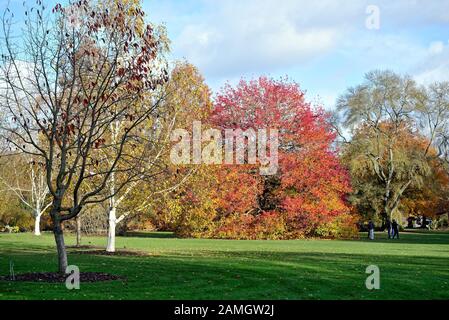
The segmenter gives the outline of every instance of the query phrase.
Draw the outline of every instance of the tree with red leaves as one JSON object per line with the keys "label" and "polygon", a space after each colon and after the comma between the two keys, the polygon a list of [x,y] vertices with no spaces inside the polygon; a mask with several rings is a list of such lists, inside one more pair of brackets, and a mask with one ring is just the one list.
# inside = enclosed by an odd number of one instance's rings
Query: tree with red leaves
{"label": "tree with red leaves", "polygon": [[[250,128],[259,129],[279,130],[279,169],[276,175],[260,177],[261,188],[244,188],[245,182],[253,183],[258,180],[239,179],[237,174],[231,179],[237,188],[228,188],[228,192],[237,194],[223,196],[230,199],[237,197],[240,190],[260,190],[257,196],[257,208],[248,214],[254,216],[256,223],[263,217],[275,217],[285,225],[283,238],[293,238],[316,235],[323,225],[330,223],[340,216],[349,214],[350,210],[345,199],[347,193],[351,191],[348,173],[340,164],[333,143],[336,136],[328,122],[328,116],[322,108],[313,108],[306,100],[298,85],[283,79],[277,80],[262,77],[257,80],[249,81],[242,81],[235,87],[227,85],[217,97],[211,121],[223,130],[229,128],[246,130]],[[257,175],[258,171],[250,170],[253,175]]]}

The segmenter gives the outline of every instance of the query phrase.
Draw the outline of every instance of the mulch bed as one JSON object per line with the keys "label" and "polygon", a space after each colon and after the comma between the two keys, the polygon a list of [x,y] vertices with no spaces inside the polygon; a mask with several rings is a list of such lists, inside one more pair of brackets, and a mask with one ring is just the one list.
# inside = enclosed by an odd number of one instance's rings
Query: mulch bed
{"label": "mulch bed", "polygon": [[[14,281],[25,282],[34,282],[57,283],[64,283],[69,275],[51,272],[45,273],[32,273],[20,274],[16,275]],[[119,280],[127,280],[123,277],[104,273],[92,272],[81,272],[80,275],[80,282],[86,282],[90,283],[99,282]],[[12,281],[9,276],[1,276],[0,280],[8,281]]]}
{"label": "mulch bed", "polygon": [[133,251],[119,250],[115,252],[108,252],[103,249],[98,249],[100,250],[83,250],[71,251],[71,253],[76,254],[98,255],[109,256],[136,256],[138,257],[149,256],[152,254],[145,252],[137,251]]}
{"label": "mulch bed", "polygon": [[91,245],[83,245],[79,246],[66,246],[67,249],[93,249],[98,248],[100,247],[96,247]]}

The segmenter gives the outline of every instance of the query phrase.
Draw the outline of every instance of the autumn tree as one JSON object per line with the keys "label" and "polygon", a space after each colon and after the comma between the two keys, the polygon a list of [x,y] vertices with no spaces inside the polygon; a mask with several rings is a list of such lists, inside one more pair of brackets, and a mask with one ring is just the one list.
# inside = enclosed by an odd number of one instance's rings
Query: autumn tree
{"label": "autumn tree", "polygon": [[34,220],[34,234],[38,236],[41,235],[40,223],[42,215],[47,211],[51,204],[48,187],[46,181],[45,165],[41,161],[40,163],[25,155],[20,154],[16,155],[11,154],[7,154],[2,157],[8,162],[1,164],[0,175],[0,189],[11,193],[18,198],[21,203],[32,212]]}
{"label": "autumn tree", "polygon": [[[335,134],[328,122],[328,116],[321,108],[314,108],[305,99],[304,94],[297,84],[284,80],[274,80],[264,77],[248,82],[242,81],[235,87],[227,85],[216,98],[212,121],[222,129],[233,128],[242,130],[266,128],[279,131],[279,167],[276,174],[260,177],[256,204],[253,211],[245,213],[259,218],[259,224],[269,224],[275,221],[284,221],[285,226],[282,237],[300,237],[314,234],[319,226],[340,215],[349,214],[350,210],[345,200],[345,196],[350,190],[349,179],[347,173],[340,164],[332,144],[335,138]],[[232,177],[232,183],[239,187],[228,191],[238,193],[246,188],[248,183],[255,184],[252,180],[240,179],[245,175]],[[246,172],[254,175],[259,175],[256,170]]]}
{"label": "autumn tree", "polygon": [[[142,179],[142,166],[145,162],[146,153],[151,147],[141,149],[141,154],[129,154],[128,145],[147,145],[138,133],[145,122],[158,117],[160,99],[153,95],[167,79],[165,67],[160,58],[165,46],[156,29],[149,24],[141,28],[134,23],[145,17],[142,10],[128,10],[127,4],[117,3],[115,9],[104,7],[100,1],[79,1],[71,2],[65,6],[58,4],[50,10],[41,0],[37,0],[35,6],[26,12],[25,30],[13,30],[13,15],[6,13],[2,21],[1,62],[1,89],[0,106],[3,119],[1,126],[1,136],[15,149],[40,159],[45,165],[46,179],[52,203],[50,212],[58,255],[59,272],[65,272],[67,265],[67,256],[64,240],[62,223],[76,217],[85,205],[107,201],[112,195],[106,191],[112,172],[126,177],[116,186],[115,194],[134,181]],[[118,121],[126,123],[115,139],[110,139],[109,128]]]}
{"label": "autumn tree", "polygon": [[429,159],[429,165],[431,169],[431,174],[424,180],[423,187],[420,188],[412,187],[404,194],[404,198],[399,209],[399,211],[409,217],[418,217],[422,216],[434,219],[448,212],[449,198],[449,176],[447,171],[438,159]]}
{"label": "autumn tree", "polygon": [[449,82],[446,81],[442,82],[436,82],[424,88],[420,103],[417,112],[419,127],[429,139],[428,149],[435,148],[438,158],[436,172],[440,172],[442,166],[448,175],[449,173]]}
{"label": "autumn tree", "polygon": [[[379,154],[382,159],[394,159],[394,172],[389,186],[396,197],[392,207],[388,207],[389,213],[388,219],[392,219],[394,214],[407,203],[409,208],[413,206],[411,201],[417,202],[426,191],[432,194],[429,183],[431,179],[436,179],[434,172],[437,158],[423,157],[428,146],[428,140],[412,129],[410,125],[404,124],[395,134],[397,135],[393,145],[385,138],[379,138],[376,133],[368,126],[363,126],[356,131],[350,143],[343,148],[342,161],[349,169],[354,190],[350,197],[351,201],[365,217],[384,219],[385,205],[384,201],[385,189],[384,181],[380,179],[377,171],[386,172],[388,168],[389,162],[385,160],[374,164],[366,154]],[[390,123],[383,123],[379,126],[385,133],[390,127]],[[429,155],[436,155],[435,149],[429,149]],[[408,187],[404,191],[400,190],[406,183]],[[427,200],[432,198],[429,193]],[[379,165],[378,169],[373,165]],[[417,193],[422,193],[419,197]]]}
{"label": "autumn tree", "polygon": [[[130,215],[130,211],[119,212],[123,203],[132,192],[143,183],[154,178],[164,170],[159,165],[159,160],[164,153],[169,142],[170,130],[173,123],[170,118],[173,112],[164,107],[159,109],[156,117],[149,118],[142,122],[134,133],[138,137],[134,142],[124,146],[124,153],[129,155],[128,161],[118,166],[116,170],[112,171],[107,182],[107,192],[109,196],[107,209],[108,229],[108,240],[106,250],[110,252],[115,252],[115,239],[117,225]],[[112,0],[103,0],[98,4],[102,9],[110,11],[112,15],[120,15],[124,20],[124,24],[131,26],[136,34],[143,34],[146,26],[152,28],[157,35],[160,49],[159,57],[155,56],[147,68],[153,68],[152,72],[143,70],[149,74],[164,71],[164,69],[158,70],[160,67],[164,68],[166,64],[162,54],[168,52],[168,40],[165,29],[161,26],[155,25],[145,26],[140,0],[126,0],[122,1]],[[128,129],[129,118],[123,117],[111,122],[104,134],[116,145]],[[130,107],[137,110],[147,108],[148,99],[163,101],[165,93],[162,87],[152,92],[143,99],[134,102]],[[127,174],[123,174],[122,170],[131,165],[139,167],[141,178],[127,184],[123,189],[119,187],[130,178]],[[102,155],[105,160],[104,164],[99,166],[100,170],[111,166],[115,159],[108,154],[111,150],[102,150]],[[146,164],[139,163],[144,153]],[[128,104],[129,100],[120,103]],[[140,143],[136,143],[139,139]]]}
{"label": "autumn tree", "polygon": [[[355,157],[354,161],[360,165],[361,170],[369,170],[373,172],[382,189],[381,195],[374,189],[370,190],[372,198],[382,202],[382,211],[381,215],[384,220],[396,210],[408,189],[430,174],[428,163],[429,159],[439,157],[429,151],[435,147],[447,125],[447,93],[444,88],[437,85],[428,88],[419,87],[411,77],[398,75],[390,71],[374,71],[366,74],[364,83],[349,89],[339,99],[337,105],[343,127],[350,130],[354,138],[345,141],[353,146],[349,147]],[[426,136],[426,140],[420,140],[419,135]],[[414,147],[405,143],[418,143]],[[414,139],[409,135],[418,135]]]}
{"label": "autumn tree", "polygon": [[24,181],[27,177],[26,173],[22,171],[22,167],[17,165],[17,159],[21,156],[16,155],[15,161],[16,168],[11,168],[11,159],[13,158],[10,153],[6,153],[0,157],[0,169],[2,181],[7,183],[9,185],[5,187],[4,183],[0,184],[0,229],[3,229],[5,226],[16,227],[21,231],[26,231],[31,230],[34,223],[32,213],[29,207],[28,207],[21,201],[22,195],[27,202],[29,194],[26,192],[22,192],[20,198],[10,187],[19,185],[24,186],[25,185]]}
{"label": "autumn tree", "polygon": [[[142,184],[128,199],[124,204],[135,214],[142,214],[150,219],[158,229],[177,231],[183,234],[188,234],[187,230],[181,226],[189,225],[196,230],[214,211],[211,205],[214,201],[211,193],[210,183],[214,181],[215,171],[209,166],[201,164],[195,165],[173,163],[171,156],[174,151],[173,146],[180,138],[173,129],[182,129],[191,132],[194,121],[201,121],[206,128],[212,107],[210,90],[196,67],[186,62],[177,62],[171,72],[169,80],[164,87],[164,91],[169,93],[162,103],[165,109],[170,111],[162,121],[166,125],[169,136],[167,148],[158,157],[158,167],[164,170],[157,175],[158,184]],[[201,220],[199,215],[203,215],[205,220]]]}

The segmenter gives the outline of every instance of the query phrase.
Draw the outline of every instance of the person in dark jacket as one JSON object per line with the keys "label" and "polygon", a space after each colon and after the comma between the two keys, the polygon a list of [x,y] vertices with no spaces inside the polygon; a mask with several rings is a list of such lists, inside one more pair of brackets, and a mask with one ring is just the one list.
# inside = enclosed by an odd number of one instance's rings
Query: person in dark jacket
{"label": "person in dark jacket", "polygon": [[390,219],[388,217],[385,224],[385,226],[388,232],[388,239],[391,239],[391,233],[392,229],[390,228],[392,228]]}
{"label": "person in dark jacket", "polygon": [[368,236],[370,240],[374,240],[374,228],[375,228],[374,224],[371,219],[368,224]]}
{"label": "person in dark jacket", "polygon": [[398,224],[395,219],[393,219],[392,226],[393,234],[393,238],[392,236],[393,240],[396,236],[397,238],[398,239],[399,239],[399,235]]}

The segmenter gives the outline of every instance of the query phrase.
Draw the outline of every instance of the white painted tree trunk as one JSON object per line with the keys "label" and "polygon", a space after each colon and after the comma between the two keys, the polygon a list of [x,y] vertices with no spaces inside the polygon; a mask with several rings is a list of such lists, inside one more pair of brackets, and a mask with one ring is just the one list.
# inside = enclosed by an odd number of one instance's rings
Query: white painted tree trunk
{"label": "white painted tree trunk", "polygon": [[109,213],[109,219],[108,238],[107,248],[106,251],[109,252],[115,252],[115,246],[116,226],[117,222],[116,213],[116,208],[110,208]]}
{"label": "white painted tree trunk", "polygon": [[42,215],[39,214],[35,215],[35,220],[34,235],[39,236],[41,235],[40,228],[40,224],[41,216]]}

